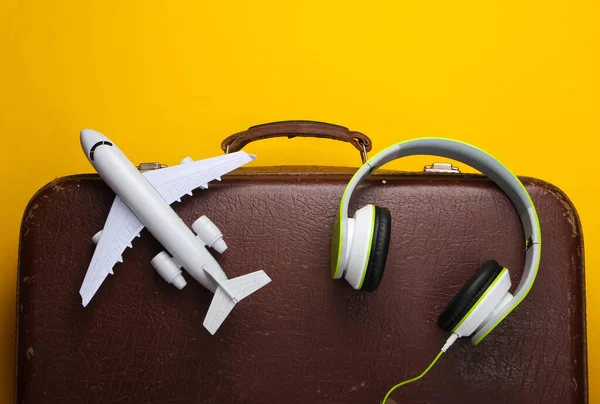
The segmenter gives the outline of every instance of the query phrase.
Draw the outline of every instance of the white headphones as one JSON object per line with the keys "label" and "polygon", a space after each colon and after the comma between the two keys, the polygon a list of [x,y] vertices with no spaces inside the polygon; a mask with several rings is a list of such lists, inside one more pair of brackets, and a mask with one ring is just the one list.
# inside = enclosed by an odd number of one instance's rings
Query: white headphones
{"label": "white headphones", "polygon": [[454,338],[470,337],[473,344],[478,344],[526,297],[534,282],[541,258],[541,236],[539,220],[531,198],[520,180],[503,165],[487,153],[471,145],[454,140],[438,138],[423,138],[403,142],[390,146],[367,161],[354,175],[343,193],[332,239],[331,274],[333,279],[345,278],[353,288],[368,291],[376,290],[383,277],[391,233],[391,215],[387,209],[369,204],[356,211],[352,219],[348,217],[349,204],[352,195],[360,183],[374,171],[390,161],[410,155],[435,155],[460,161],[478,170],[488,177],[506,193],[519,213],[524,228],[526,257],[524,273],[513,295],[509,292],[511,282],[508,270],[493,260],[486,261],[452,299],[438,318],[438,325],[444,330],[453,334]]}

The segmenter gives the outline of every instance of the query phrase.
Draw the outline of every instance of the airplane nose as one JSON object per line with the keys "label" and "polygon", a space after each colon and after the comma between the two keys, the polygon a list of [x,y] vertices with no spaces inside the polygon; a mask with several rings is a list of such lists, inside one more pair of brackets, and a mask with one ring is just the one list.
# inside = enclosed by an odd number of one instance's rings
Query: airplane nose
{"label": "airplane nose", "polygon": [[83,151],[88,155],[92,147],[99,142],[105,141],[109,141],[104,135],[94,130],[90,129],[83,129],[80,133],[80,140]]}

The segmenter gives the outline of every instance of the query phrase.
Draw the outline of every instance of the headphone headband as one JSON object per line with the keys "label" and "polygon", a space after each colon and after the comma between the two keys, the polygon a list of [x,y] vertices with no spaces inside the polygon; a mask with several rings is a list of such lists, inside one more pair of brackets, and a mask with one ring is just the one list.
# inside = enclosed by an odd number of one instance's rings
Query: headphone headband
{"label": "headphone headband", "polygon": [[348,219],[349,204],[353,193],[360,183],[366,179],[372,172],[389,162],[404,157],[412,155],[432,155],[454,159],[472,167],[484,174],[503,190],[516,208],[523,225],[526,243],[526,260],[523,276],[516,289],[513,298],[480,329],[472,338],[475,344],[482,340],[495,326],[519,304],[528,293],[535,280],[541,256],[541,234],[539,221],[535,207],[530,196],[521,182],[510,170],[490,155],[477,147],[455,140],[440,138],[422,138],[402,142],[392,145],[378,153],[366,162],[354,175],[348,184],[343,194],[334,232],[339,232],[339,242],[337,258],[332,255],[332,277],[337,279],[342,276],[341,269],[346,267]]}

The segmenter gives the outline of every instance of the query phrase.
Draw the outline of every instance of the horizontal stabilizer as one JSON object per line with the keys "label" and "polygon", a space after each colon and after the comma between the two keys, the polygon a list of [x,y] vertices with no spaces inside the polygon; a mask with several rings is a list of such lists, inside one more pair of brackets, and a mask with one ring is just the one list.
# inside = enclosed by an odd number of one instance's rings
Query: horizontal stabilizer
{"label": "horizontal stabilizer", "polygon": [[271,281],[264,271],[258,271],[222,282],[215,293],[204,321],[205,327],[213,336],[236,304],[238,302],[267,284]]}

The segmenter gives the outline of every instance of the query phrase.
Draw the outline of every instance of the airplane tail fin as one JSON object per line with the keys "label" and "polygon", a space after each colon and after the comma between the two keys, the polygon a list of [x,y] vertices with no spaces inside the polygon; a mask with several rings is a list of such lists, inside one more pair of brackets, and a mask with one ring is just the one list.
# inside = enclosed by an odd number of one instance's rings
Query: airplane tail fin
{"label": "airplane tail fin", "polygon": [[258,271],[252,273],[240,276],[220,283],[215,293],[203,324],[206,329],[214,336],[215,333],[236,304],[246,297],[269,283],[271,280],[264,271]]}

